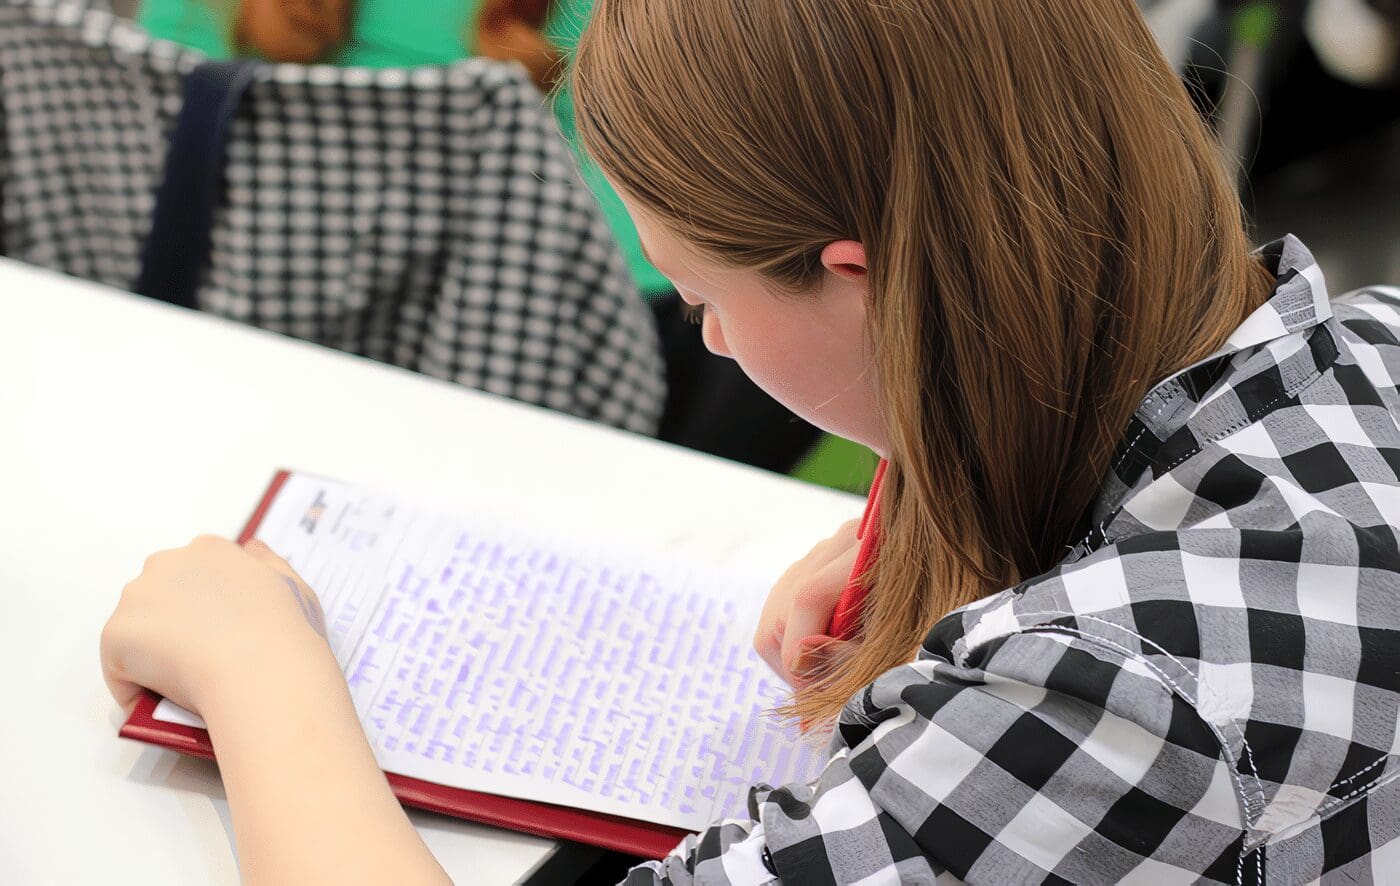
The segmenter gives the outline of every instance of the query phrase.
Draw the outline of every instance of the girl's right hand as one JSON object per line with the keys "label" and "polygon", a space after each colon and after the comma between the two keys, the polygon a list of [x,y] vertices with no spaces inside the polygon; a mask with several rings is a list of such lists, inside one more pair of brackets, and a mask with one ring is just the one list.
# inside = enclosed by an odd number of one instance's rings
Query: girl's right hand
{"label": "girl's right hand", "polygon": [[[860,545],[857,534],[859,519],[846,522],[829,538],[820,542],[804,557],[789,568],[771,590],[761,613],[753,644],[759,655],[782,679],[796,689],[803,681],[803,676],[818,660],[814,658],[850,641],[836,640],[827,635],[833,612],[854,568]],[[824,653],[813,651],[824,646]]]}

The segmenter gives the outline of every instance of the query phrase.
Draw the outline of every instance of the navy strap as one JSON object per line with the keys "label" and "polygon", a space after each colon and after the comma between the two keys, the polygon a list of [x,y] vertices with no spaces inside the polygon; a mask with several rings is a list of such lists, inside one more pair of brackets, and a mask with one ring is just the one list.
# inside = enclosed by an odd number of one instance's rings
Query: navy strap
{"label": "navy strap", "polygon": [[251,84],[259,63],[250,61],[203,63],[185,78],[183,103],[167,153],[163,181],[157,193],[152,226],[142,250],[141,273],[134,288],[137,293],[189,308],[196,308],[196,293],[210,254],[212,221],[221,196],[228,135],[242,98]]}

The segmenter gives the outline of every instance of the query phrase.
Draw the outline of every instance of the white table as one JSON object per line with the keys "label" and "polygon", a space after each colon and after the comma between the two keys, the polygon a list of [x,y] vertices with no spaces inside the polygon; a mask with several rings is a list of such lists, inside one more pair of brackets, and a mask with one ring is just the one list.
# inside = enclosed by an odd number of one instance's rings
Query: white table
{"label": "white table", "polygon": [[[856,499],[320,348],[0,259],[0,667],[5,715],[0,731],[0,879],[7,883],[237,883],[228,808],[213,765],[116,738],[120,714],[105,692],[98,665],[98,635],[121,589],[154,550],[181,545],[200,532],[236,533],[277,467],[300,469],[466,509],[533,515],[540,524],[632,540],[651,549],[691,551],[778,570],[861,509]],[[459,883],[513,883],[551,859],[555,842],[414,812],[427,844]]]}

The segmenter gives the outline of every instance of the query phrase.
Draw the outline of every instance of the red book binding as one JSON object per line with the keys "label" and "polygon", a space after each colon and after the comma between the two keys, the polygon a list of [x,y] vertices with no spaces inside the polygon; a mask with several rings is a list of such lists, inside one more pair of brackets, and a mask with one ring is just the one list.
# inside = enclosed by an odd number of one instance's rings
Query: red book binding
{"label": "red book binding", "polygon": [[[663,858],[688,832],[682,829],[575,808],[454,788],[409,777],[385,773],[395,795],[405,805],[538,836],[574,841],[647,858]],[[216,759],[208,731],[155,719],[153,715],[160,698],[147,691],[140,700],[119,733],[122,737],[149,743],[192,756]],[[290,473],[279,470],[239,537],[240,544],[251,538]]]}

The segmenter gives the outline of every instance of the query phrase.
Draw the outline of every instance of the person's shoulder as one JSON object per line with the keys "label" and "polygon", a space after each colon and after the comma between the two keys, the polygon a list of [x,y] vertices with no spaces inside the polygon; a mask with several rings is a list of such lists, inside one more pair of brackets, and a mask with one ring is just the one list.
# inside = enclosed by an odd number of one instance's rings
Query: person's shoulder
{"label": "person's shoulder", "polygon": [[1400,342],[1400,286],[1384,285],[1372,285],[1349,291],[1330,299],[1335,319],[1349,343],[1374,346],[1381,345],[1395,345]]}
{"label": "person's shoulder", "polygon": [[1182,530],[1147,532],[1114,541],[1082,554],[1078,550],[1046,572],[946,615],[928,634],[920,655],[941,658],[963,666],[978,658],[977,651],[1019,633],[1050,632],[1092,640],[1110,640],[1116,644],[1139,635],[1138,617],[1149,617],[1155,623],[1193,617],[1189,588],[1193,580],[1208,584],[1208,579],[1193,574],[1197,558],[1191,551],[1195,546]]}
{"label": "person's shoulder", "polygon": [[1400,285],[1394,284],[1373,284],[1354,289],[1340,294],[1330,299],[1334,305],[1385,305],[1400,312]]}
{"label": "person's shoulder", "polygon": [[995,695],[1014,683],[1032,695],[1049,692],[1078,698],[1109,709],[1152,707],[1175,695],[1194,705],[1193,678],[1188,662],[1200,658],[1201,607],[1212,605],[1241,608],[1245,605],[1216,590],[1212,577],[1229,569],[1237,558],[1214,563],[1192,551],[1201,547],[1179,531],[1146,533],[1070,557],[1047,572],[947,614],[927,633],[915,661],[887,673],[848,706],[847,720],[870,726],[902,704],[918,699],[926,706],[941,707],[969,686],[996,686]]}

